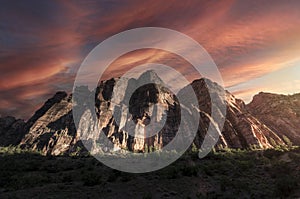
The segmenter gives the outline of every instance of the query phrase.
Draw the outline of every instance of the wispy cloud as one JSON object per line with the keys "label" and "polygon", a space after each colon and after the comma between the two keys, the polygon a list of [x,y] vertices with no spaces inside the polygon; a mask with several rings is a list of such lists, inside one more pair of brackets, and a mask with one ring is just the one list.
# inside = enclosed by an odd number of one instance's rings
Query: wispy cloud
{"label": "wispy cloud", "polygon": [[[121,31],[133,28],[148,26],[155,26],[169,28],[185,33],[200,43],[210,54],[218,66],[224,79],[225,85],[240,97],[248,100],[255,93],[261,89],[279,92],[294,92],[292,88],[287,91],[283,91],[285,86],[280,83],[275,90],[273,85],[261,85],[259,79],[282,69],[295,66],[300,52],[300,1],[294,1],[243,1],[226,0],[222,1],[168,1],[164,2],[156,1],[75,1],[46,1],[6,2],[1,4],[0,11],[0,91],[1,95],[0,112],[3,116],[9,114],[27,118],[40,103],[53,94],[54,90],[63,89],[71,92],[74,76],[81,62],[91,49],[108,37]],[[185,75],[190,80],[200,77],[191,66],[183,60],[169,53],[153,50],[145,50],[130,53],[116,60],[108,69],[103,78],[108,78],[121,75],[131,67],[147,62],[159,62],[172,66]]]}

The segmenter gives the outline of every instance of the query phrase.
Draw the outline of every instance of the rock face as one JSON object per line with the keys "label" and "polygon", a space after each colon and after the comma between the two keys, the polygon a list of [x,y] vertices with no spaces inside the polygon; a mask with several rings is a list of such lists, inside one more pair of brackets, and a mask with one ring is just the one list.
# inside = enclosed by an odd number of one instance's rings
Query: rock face
{"label": "rock face", "polygon": [[50,99],[30,118],[26,124],[24,129],[27,133],[26,134],[20,143],[21,147],[26,148],[31,148],[35,150],[40,150],[45,154],[58,155],[63,153],[70,152],[76,144],[76,131],[72,115],[72,109],[71,96],[69,96],[64,92],[58,92]]}
{"label": "rock face", "polygon": [[[224,126],[220,133],[220,137],[219,142],[216,147],[219,148],[225,147],[234,148],[248,148],[252,146],[255,146],[259,148],[269,148],[273,147],[270,140],[274,140],[276,144],[283,145],[284,143],[276,133],[262,123],[248,112],[246,108],[245,103],[241,99],[236,99],[233,95],[226,91],[226,98],[225,102],[227,109],[226,118]],[[199,146],[209,123],[213,119],[209,117],[211,108],[210,103],[210,99],[208,91],[207,86],[210,86],[212,92],[215,97],[219,96],[223,88],[215,83],[208,80],[204,81],[203,79],[193,81],[192,85],[195,92],[198,96],[199,101],[201,118],[200,121],[200,125],[198,135],[195,140],[196,146]],[[213,125],[216,122],[212,122]],[[197,141],[198,138],[201,141]]]}
{"label": "rock face", "polygon": [[[22,147],[40,150],[45,154],[54,155],[77,152],[84,149],[79,135],[86,141],[90,141],[89,149],[96,152],[97,145],[101,144],[101,136],[105,135],[110,141],[114,149],[122,148],[138,152],[149,151],[159,149],[168,144],[175,136],[180,124],[180,113],[181,109],[177,98],[171,91],[164,87],[162,82],[154,72],[148,71],[136,79],[130,79],[120,83],[121,79],[115,78],[101,82],[96,91],[96,96],[92,96],[90,91],[84,87],[77,88],[90,100],[95,100],[95,107],[87,107],[84,100],[74,97],[76,106],[72,107],[72,96],[64,92],[58,92],[41,107],[26,123],[12,118],[5,118],[0,120],[1,126],[0,131],[1,145],[18,144]],[[223,103],[227,108],[227,116],[217,109],[219,116],[225,118],[224,127],[218,126],[211,116],[211,96],[218,98],[220,94],[224,92],[223,88],[215,83],[204,79],[200,79],[190,83],[198,98],[200,119],[197,134],[194,140],[195,146],[200,148],[210,123],[214,129],[218,131],[220,138],[216,146],[217,149],[228,147],[233,148],[248,148],[254,145],[259,148],[270,148],[276,145],[285,145],[282,135],[286,135],[294,141],[299,138],[298,127],[299,115],[299,95],[294,97],[260,94],[254,98],[253,102],[246,106],[242,100],[236,99],[233,95],[226,91],[225,101],[219,99],[218,103]],[[96,111],[99,130],[95,133],[90,133],[92,127],[84,125],[84,121],[91,119],[90,110]],[[76,131],[72,113],[75,109],[79,113],[80,121]],[[146,80],[154,80],[157,84],[146,84],[139,88],[139,83]],[[158,122],[165,121],[160,128],[151,127],[151,122]],[[183,88],[177,95],[185,95],[187,91]],[[189,124],[184,124],[186,131],[189,131]],[[271,113],[269,107],[276,111]],[[285,108],[284,113],[278,110]],[[144,134],[149,138],[143,138]],[[209,87],[211,92],[207,92]]]}
{"label": "rock face", "polygon": [[[152,72],[143,73],[138,79],[121,80],[117,78],[102,82],[97,89],[95,102],[96,106],[96,112],[99,122],[99,130],[102,131],[109,140],[112,141],[114,150],[121,148],[133,151],[142,152],[146,150],[150,150],[159,149],[171,141],[176,134],[177,127],[179,123],[178,118],[179,107],[175,95],[161,85],[164,84],[157,75]],[[79,130],[85,139],[98,140],[98,144],[92,141],[90,150],[95,151],[97,144],[101,145],[100,134],[90,134],[79,124]],[[165,119],[166,125],[159,129],[151,128],[151,126],[146,126],[152,122],[162,121],[160,120]],[[151,81],[157,82],[157,84],[147,84],[140,87],[141,83]],[[121,83],[117,84],[118,80],[123,82]],[[89,118],[88,114],[84,117]],[[151,135],[146,135],[147,133],[151,133]],[[76,104],[82,105],[80,102]]]}
{"label": "rock face", "polygon": [[281,95],[277,94],[265,93],[262,92],[256,95],[255,95],[251,103],[247,105],[247,108],[251,114],[258,118],[261,121],[268,126],[282,138],[285,136],[289,139],[295,144],[300,145],[300,94],[288,95]]}
{"label": "rock face", "polygon": [[3,117],[5,118],[0,118],[0,146],[4,146],[15,145],[19,144],[25,133],[24,129],[25,123],[24,121],[19,119],[15,119],[14,117]]}

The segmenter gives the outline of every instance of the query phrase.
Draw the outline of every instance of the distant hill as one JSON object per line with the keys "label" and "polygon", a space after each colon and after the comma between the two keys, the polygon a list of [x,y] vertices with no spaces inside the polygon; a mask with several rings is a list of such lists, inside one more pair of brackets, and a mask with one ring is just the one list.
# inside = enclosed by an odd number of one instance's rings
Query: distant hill
{"label": "distant hill", "polygon": [[283,95],[268,93],[264,93],[262,92],[256,95],[255,95],[251,103],[247,105],[247,108],[251,114],[258,118],[262,122],[275,132],[282,138],[286,136],[295,144],[300,145],[300,93],[292,95]]}

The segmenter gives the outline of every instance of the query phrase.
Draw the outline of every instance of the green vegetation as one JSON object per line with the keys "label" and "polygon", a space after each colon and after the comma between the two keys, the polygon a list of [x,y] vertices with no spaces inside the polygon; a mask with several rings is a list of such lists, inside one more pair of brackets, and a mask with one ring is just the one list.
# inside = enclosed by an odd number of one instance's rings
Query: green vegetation
{"label": "green vegetation", "polygon": [[283,135],[283,137],[282,137],[284,141],[288,146],[288,147],[292,147],[293,145],[293,144],[287,136]]}
{"label": "green vegetation", "polygon": [[159,198],[163,197],[176,198],[291,198],[300,196],[300,148],[295,147],[289,148],[281,148],[265,150],[237,150],[225,149],[220,152],[212,152],[203,159],[198,159],[196,150],[191,150],[174,163],[161,170],[143,174],[135,174],[125,173],[108,168],[90,156],[43,156],[39,153],[12,147],[1,147],[0,152],[0,198],[39,198],[44,197],[57,198],[110,198],[114,197],[127,198]]}

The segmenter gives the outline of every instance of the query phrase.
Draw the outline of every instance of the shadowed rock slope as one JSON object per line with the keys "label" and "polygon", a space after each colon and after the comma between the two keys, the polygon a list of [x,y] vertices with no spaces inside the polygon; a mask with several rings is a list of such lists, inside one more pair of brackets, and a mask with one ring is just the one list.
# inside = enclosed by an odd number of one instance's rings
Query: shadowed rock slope
{"label": "shadowed rock slope", "polygon": [[[113,144],[114,149],[119,148],[140,152],[159,149],[168,144],[175,136],[180,124],[180,113],[181,109],[177,98],[171,91],[164,87],[158,76],[153,71],[148,71],[137,79],[130,79],[116,87],[117,81],[121,80],[116,78],[100,82],[96,92],[96,96],[92,96],[89,90],[83,87],[78,88],[91,100],[95,99],[95,107],[85,107],[84,100],[74,99],[77,105],[72,108],[72,96],[64,92],[58,92],[41,107],[26,123],[9,118],[0,119],[1,126],[0,131],[1,144],[7,145],[9,141],[13,145],[18,144],[22,147],[40,150],[45,154],[57,155],[67,153],[77,152],[83,148],[79,138],[81,134],[87,140],[91,140],[91,150],[96,150],[101,132],[90,134],[89,128],[80,123],[77,132],[73,121],[72,110],[81,112],[81,122],[91,118],[89,109],[93,108],[96,112],[99,128]],[[220,138],[216,146],[217,149],[228,147],[233,148],[248,148],[254,145],[259,148],[271,148],[277,145],[285,145],[281,135],[286,133],[288,137],[297,137],[297,125],[274,115],[269,120],[279,120],[288,125],[285,131],[280,130],[285,126],[278,127],[269,121],[264,119],[257,109],[264,110],[259,106],[264,106],[256,97],[252,103],[246,107],[244,102],[225,91],[225,102],[220,98],[218,102],[226,105],[227,115],[219,111],[219,117],[226,117],[224,127],[218,126],[211,116],[211,96],[218,98],[224,91],[222,87],[215,83],[205,79],[200,79],[190,83],[198,98],[200,119],[197,135],[194,141],[195,146],[199,148],[210,124],[219,132]],[[140,126],[143,128],[153,121],[159,121],[165,119],[165,123],[162,128],[146,132],[141,133],[151,133],[150,137],[145,139],[137,136],[141,134]],[[134,89],[140,82],[146,79],[153,80],[158,84],[150,84]],[[132,96],[127,98],[121,95],[118,89],[126,91],[124,95],[132,92]],[[183,124],[188,133],[190,124]],[[178,93],[179,96],[185,94],[185,88]],[[277,106],[276,98],[272,106]],[[299,119],[299,115],[295,115],[295,120]],[[131,126],[125,125],[131,120]],[[16,139],[9,139],[15,135]],[[207,88],[211,90],[210,95]],[[294,103],[292,98],[290,103]]]}
{"label": "shadowed rock slope", "polygon": [[0,146],[18,145],[23,137],[26,131],[24,131],[25,123],[23,120],[13,118],[15,117],[8,117],[0,118]]}

